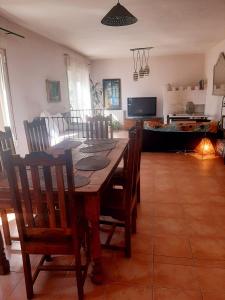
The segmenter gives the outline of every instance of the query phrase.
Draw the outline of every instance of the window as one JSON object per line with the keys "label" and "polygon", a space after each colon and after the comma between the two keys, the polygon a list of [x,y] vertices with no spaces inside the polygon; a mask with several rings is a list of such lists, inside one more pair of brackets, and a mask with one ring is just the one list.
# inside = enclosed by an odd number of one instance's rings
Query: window
{"label": "window", "polygon": [[67,55],[65,55],[66,59],[67,73],[68,78],[69,94],[70,105],[72,110],[84,110],[91,109],[90,87],[89,80],[89,69],[88,64],[84,61],[75,57]]}
{"label": "window", "polygon": [[0,130],[4,130],[4,126],[10,126],[14,137],[16,137],[16,132],[14,120],[13,109],[11,99],[10,88],[8,74],[7,64],[5,50],[1,49],[0,50]]}

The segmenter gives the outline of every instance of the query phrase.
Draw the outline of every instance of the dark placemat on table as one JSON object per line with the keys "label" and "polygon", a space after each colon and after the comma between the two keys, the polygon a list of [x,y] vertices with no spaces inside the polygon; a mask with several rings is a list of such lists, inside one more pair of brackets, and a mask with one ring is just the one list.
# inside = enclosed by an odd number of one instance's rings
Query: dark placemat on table
{"label": "dark placemat on table", "polygon": [[94,145],[86,147],[80,149],[80,152],[85,153],[92,153],[104,151],[114,149],[115,147],[115,143],[111,143],[113,144],[104,144]]}
{"label": "dark placemat on table", "polygon": [[81,145],[82,143],[81,141],[73,140],[67,140],[60,142],[60,143],[53,146],[53,149],[63,149],[67,150],[65,149],[75,148]]}
{"label": "dark placemat on table", "polygon": [[76,188],[78,188],[89,184],[90,183],[90,179],[87,177],[79,175],[75,175],[74,179],[75,187]]}
{"label": "dark placemat on table", "polygon": [[89,140],[85,140],[84,143],[88,145],[93,145],[108,144],[112,144],[116,143],[116,140],[112,139],[87,139]]}
{"label": "dark placemat on table", "polygon": [[76,163],[75,168],[79,170],[89,171],[93,171],[100,170],[104,168],[110,163],[110,159],[106,157],[99,155],[95,155],[89,157],[83,158]]}

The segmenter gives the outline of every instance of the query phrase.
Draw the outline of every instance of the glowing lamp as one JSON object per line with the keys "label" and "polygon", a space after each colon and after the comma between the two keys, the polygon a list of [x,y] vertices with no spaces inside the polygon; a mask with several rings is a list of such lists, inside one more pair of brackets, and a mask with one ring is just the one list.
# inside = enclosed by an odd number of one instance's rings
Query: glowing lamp
{"label": "glowing lamp", "polygon": [[215,150],[213,145],[209,138],[203,138],[199,144],[196,148],[196,151],[203,156],[206,155],[211,155],[215,154]]}

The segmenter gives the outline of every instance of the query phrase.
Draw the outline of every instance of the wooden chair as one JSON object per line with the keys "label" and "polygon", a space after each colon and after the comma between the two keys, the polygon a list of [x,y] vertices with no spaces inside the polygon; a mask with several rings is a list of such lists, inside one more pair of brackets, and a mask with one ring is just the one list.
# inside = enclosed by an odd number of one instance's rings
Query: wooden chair
{"label": "wooden chair", "polygon": [[[129,133],[128,158],[125,173],[124,171],[125,177],[123,183],[123,188],[110,185],[103,195],[102,199],[101,208],[101,217],[104,217],[100,219],[100,224],[104,224],[111,225],[112,229],[109,234],[105,244],[103,246],[107,248],[114,249],[121,249],[125,251],[125,257],[131,257],[131,232],[135,233],[136,231],[137,204],[134,187],[136,180],[136,170],[134,160],[135,149],[136,145],[135,140],[136,135],[136,131],[132,129]],[[114,246],[110,244],[112,237],[117,226],[124,227],[125,233],[125,247]],[[111,221],[105,220],[105,217],[111,217],[116,221]]]}
{"label": "wooden chair", "polygon": [[[0,176],[5,176],[5,171],[2,159],[2,155],[3,151],[10,150],[11,150],[12,154],[15,154],[15,147],[14,145],[12,133],[10,127],[5,127],[5,132],[1,131],[0,132]],[[11,213],[13,212],[13,208],[9,204],[5,205],[4,201],[0,201],[0,215],[2,220],[2,224],[3,232],[5,243],[7,245],[11,245],[11,239],[9,225],[7,217],[7,213]]]}
{"label": "wooden chair", "polygon": [[86,138],[89,139],[112,139],[113,137],[112,117],[112,115],[107,116],[103,116],[100,115],[92,117],[87,117],[86,128]]}
{"label": "wooden chair", "polygon": [[50,145],[47,129],[45,119],[40,118],[36,118],[32,122],[24,121],[24,127],[27,141],[28,147],[29,152],[42,151],[46,150]]}
{"label": "wooden chair", "polygon": [[[36,152],[26,155],[24,159],[17,155],[13,157],[8,151],[3,154],[10,186],[14,207],[21,246],[27,297],[30,300],[33,296],[33,285],[40,271],[47,270],[57,270],[59,271],[72,270],[76,271],[77,287],[79,299],[83,299],[83,287],[87,273],[87,270],[90,258],[88,231],[88,225],[84,218],[82,201],[75,196],[72,157],[71,151],[67,150],[64,154],[55,158],[45,152]],[[75,259],[75,265],[71,266],[54,265],[50,264],[46,265],[45,262],[52,255],[74,255]],[[32,276],[29,254],[41,254],[43,255],[37,268]],[[86,263],[81,266],[81,246],[85,244]]]}
{"label": "wooden chair", "polygon": [[[140,165],[141,161],[142,143],[142,123],[139,121],[137,121],[135,126],[129,129],[129,131],[136,130],[135,147],[135,155],[134,153],[135,159],[134,157],[135,162],[135,166],[137,174],[136,179],[136,187],[135,185],[136,190],[137,202],[140,203]],[[125,157],[124,160],[124,166],[123,168],[119,167],[116,169],[112,179],[112,182],[116,185],[123,185],[125,180],[125,173],[127,157]]]}

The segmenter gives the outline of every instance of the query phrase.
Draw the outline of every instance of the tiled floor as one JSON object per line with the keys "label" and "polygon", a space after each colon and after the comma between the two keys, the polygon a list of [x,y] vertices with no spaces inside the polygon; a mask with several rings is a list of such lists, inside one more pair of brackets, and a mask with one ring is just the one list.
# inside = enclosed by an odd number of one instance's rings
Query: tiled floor
{"label": "tiled floor", "polygon": [[[133,251],[131,260],[124,258],[122,254],[104,251],[103,256],[105,271],[105,284],[101,286],[93,286],[89,278],[85,285],[86,299],[134,300],[138,299],[147,300],[225,300],[225,167],[221,159],[205,160],[199,160],[190,155],[178,154],[143,153],[141,171],[141,203],[138,213],[138,233],[133,237],[132,244]],[[75,299],[76,290],[74,277],[72,273],[41,273],[35,285],[36,299],[58,299],[63,300]],[[7,247],[7,255],[10,260],[12,272],[9,276],[0,276],[0,300],[26,300],[22,270],[22,266],[18,243],[14,243],[12,247]],[[119,231],[114,241],[118,243],[122,240]],[[33,265],[37,264],[37,257],[33,257]]]}

